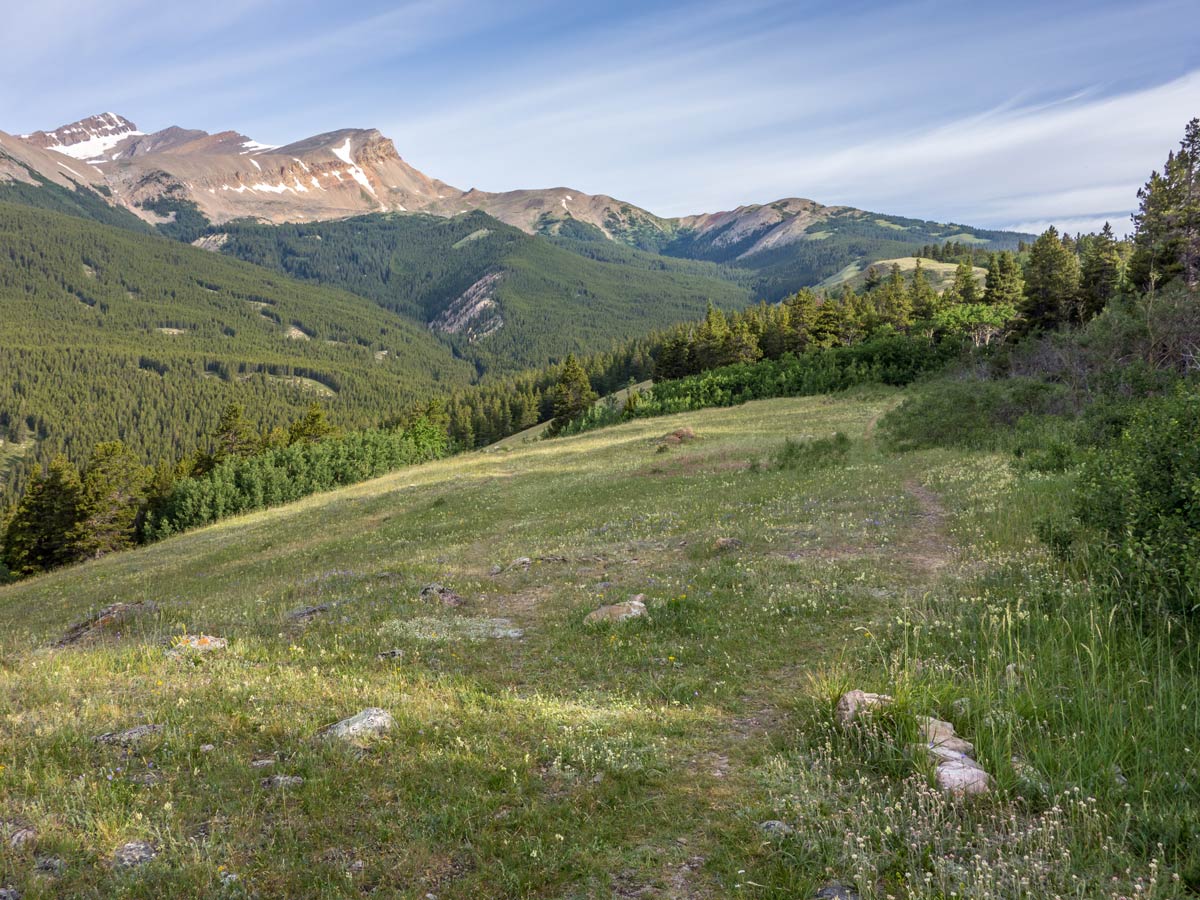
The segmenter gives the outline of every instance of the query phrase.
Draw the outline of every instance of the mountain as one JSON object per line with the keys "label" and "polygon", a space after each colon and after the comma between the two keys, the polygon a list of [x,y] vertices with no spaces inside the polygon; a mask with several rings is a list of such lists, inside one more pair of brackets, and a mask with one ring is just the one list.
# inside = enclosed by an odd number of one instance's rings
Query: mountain
{"label": "mountain", "polygon": [[103,113],[48,131],[40,131],[20,136],[24,140],[40,149],[53,150],[76,159],[91,162],[103,162],[110,151],[131,137],[141,134],[133,123],[121,116],[111,113]]}
{"label": "mountain", "polygon": [[[244,405],[251,419],[269,428],[296,419],[314,398],[327,405],[332,418],[346,426],[375,425],[404,411],[412,402],[468,383],[477,373],[426,328],[345,291],[305,282],[158,237],[13,204],[0,203],[0,417],[0,509],[35,464],[62,450],[79,462],[96,442],[121,438],[147,462],[192,450],[211,432],[223,406],[232,400]],[[20,461],[6,460],[13,443],[27,448]]]}

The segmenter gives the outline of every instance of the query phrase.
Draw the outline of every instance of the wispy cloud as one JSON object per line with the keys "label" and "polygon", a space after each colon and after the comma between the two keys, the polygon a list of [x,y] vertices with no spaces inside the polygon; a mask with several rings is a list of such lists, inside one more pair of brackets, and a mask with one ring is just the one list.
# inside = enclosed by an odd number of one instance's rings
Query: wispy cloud
{"label": "wispy cloud", "polygon": [[235,128],[276,144],[345,125],[375,125],[391,135],[409,161],[454,184],[497,190],[562,184],[621,197],[664,214],[681,214],[794,195],[909,215],[995,226],[1127,216],[1137,186],[1177,139],[1185,119],[1200,113],[1200,8],[1191,0],[1151,0],[1140,4],[1070,0],[1049,6],[1029,0],[988,7],[924,0],[887,4],[806,0],[672,0],[570,4],[539,0],[494,4],[468,0],[367,0],[339,7],[315,0],[208,0],[203,5],[131,0],[82,5],[65,0],[15,6],[0,37],[0,81],[23,88],[5,93],[0,129],[31,130],[111,107],[150,129],[172,124],[215,129]]}

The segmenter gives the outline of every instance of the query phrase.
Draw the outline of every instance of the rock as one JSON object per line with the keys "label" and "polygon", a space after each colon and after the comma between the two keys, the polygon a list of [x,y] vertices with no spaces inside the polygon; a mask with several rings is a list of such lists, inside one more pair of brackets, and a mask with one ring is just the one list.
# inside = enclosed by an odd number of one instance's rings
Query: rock
{"label": "rock", "polygon": [[778,820],[769,820],[758,823],[757,828],[773,837],[785,837],[794,833],[794,829],[785,822]]}
{"label": "rock", "polygon": [[1127,778],[1123,773],[1118,764],[1113,763],[1111,767],[1111,774],[1114,781],[1121,788],[1127,787],[1129,783]]}
{"label": "rock", "polygon": [[147,738],[163,733],[164,726],[155,724],[146,724],[133,727],[124,731],[106,733],[93,738],[98,743],[111,745],[130,746],[138,744]]}
{"label": "rock", "polygon": [[9,846],[15,850],[20,850],[33,847],[36,843],[37,838],[37,834],[34,828],[26,826],[19,826],[14,828],[8,839]]}
{"label": "rock", "polygon": [[153,786],[159,784],[162,780],[162,776],[156,772],[146,772],[127,776],[127,781],[131,783],[143,786]]}
{"label": "rock", "polygon": [[222,638],[203,634],[184,635],[174,641],[172,647],[167,650],[167,655],[177,658],[193,653],[202,654],[224,649],[228,646],[228,641]]}
{"label": "rock", "polygon": [[489,575],[494,577],[502,573],[505,570],[499,565],[497,564],[492,566],[489,571]]}
{"label": "rock", "polygon": [[721,537],[716,540],[714,544],[714,549],[718,551],[730,551],[739,549],[743,546],[743,542],[737,539],[728,537]]}
{"label": "rock", "polygon": [[388,711],[378,708],[368,708],[323,730],[320,735],[352,742],[369,739],[389,731],[395,724],[394,718]]}
{"label": "rock", "polygon": [[260,780],[260,785],[266,789],[283,789],[301,786],[304,782],[304,778],[300,776],[276,774]]}
{"label": "rock", "polygon": [[696,439],[696,435],[692,429],[688,427],[684,427],[662,436],[658,442],[660,446],[674,446],[692,441]]}
{"label": "rock", "polygon": [[860,896],[856,891],[849,887],[838,883],[832,883],[820,888],[814,896],[814,900],[860,900]]}
{"label": "rock", "polygon": [[320,614],[328,611],[330,608],[330,604],[321,604],[319,605],[305,606],[292,611],[287,614],[289,619],[296,622],[306,623]]}
{"label": "rock", "polygon": [[121,846],[114,852],[113,863],[117,868],[134,868],[149,862],[157,856],[157,852],[151,844],[141,841],[132,841]]}
{"label": "rock", "polygon": [[207,753],[212,752],[216,747],[212,744],[206,743],[199,747],[200,752]]}
{"label": "rock", "polygon": [[936,748],[954,752],[967,756],[974,756],[974,745],[958,736],[952,724],[932,717],[924,716],[917,716],[917,721],[930,748]]}
{"label": "rock", "polygon": [[835,710],[835,717],[842,726],[849,726],[860,716],[876,710],[885,708],[893,703],[893,699],[890,695],[871,693],[856,689],[846,692],[840,697]]}
{"label": "rock", "polygon": [[266,768],[274,765],[276,761],[273,757],[268,758],[260,758],[252,760],[250,764],[250,768]]}
{"label": "rock", "polygon": [[402,660],[405,655],[405,651],[402,649],[392,649],[378,653],[377,655],[377,659],[382,660]]}
{"label": "rock", "polygon": [[61,648],[85,641],[96,636],[104,629],[119,626],[138,615],[157,612],[158,607],[153,603],[146,600],[133,603],[116,603],[104,608],[91,618],[72,626],[54,646]]}
{"label": "rock", "polygon": [[35,870],[39,873],[54,876],[60,876],[66,871],[66,863],[60,857],[46,856],[38,858],[35,864]]}
{"label": "rock", "polygon": [[0,889],[0,900],[20,900],[21,896],[20,892],[15,888],[5,887]]}
{"label": "rock", "polygon": [[532,565],[533,560],[529,557],[520,557],[509,564],[506,570],[511,571],[515,569],[520,568],[527,571]]}
{"label": "rock", "polygon": [[434,583],[425,586],[420,593],[420,600],[428,602],[436,600],[446,606],[455,608],[462,606],[465,602],[461,596],[440,584]]}
{"label": "rock", "polygon": [[967,758],[957,760],[950,760],[939,763],[935,771],[935,780],[938,787],[945,792],[956,797],[988,793],[992,784],[992,778],[972,760]]}
{"label": "rock", "polygon": [[550,563],[566,563],[569,561],[567,557],[562,555],[547,555],[537,557],[537,562]]}
{"label": "rock", "polygon": [[607,622],[622,622],[627,620],[644,616],[646,612],[646,606],[644,600],[644,594],[638,594],[627,602],[603,606],[587,614],[583,621],[585,625]]}

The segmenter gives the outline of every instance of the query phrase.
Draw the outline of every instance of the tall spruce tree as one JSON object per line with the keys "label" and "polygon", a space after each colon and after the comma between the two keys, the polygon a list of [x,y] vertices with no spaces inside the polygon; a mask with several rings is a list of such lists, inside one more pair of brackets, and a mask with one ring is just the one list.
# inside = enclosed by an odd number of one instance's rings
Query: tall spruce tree
{"label": "tall spruce tree", "polygon": [[554,416],[550,428],[551,433],[556,433],[589,408],[597,398],[584,369],[572,353],[565,361],[553,391],[553,408]]}
{"label": "tall spruce tree", "polygon": [[52,460],[46,470],[34,474],[6,529],[3,545],[4,560],[10,571],[19,576],[34,574],[76,561],[80,554],[73,538],[80,518],[81,485],[78,473],[66,456],[58,455]]}
{"label": "tall spruce tree", "polygon": [[94,557],[135,546],[140,517],[145,507],[152,471],[140,463],[131,451],[120,440],[98,444],[90,455],[82,481],[78,509],[78,521],[70,536],[80,557]]}
{"label": "tall spruce tree", "polygon": [[931,321],[937,313],[940,307],[940,297],[930,283],[921,263],[921,259],[917,259],[912,277],[910,288],[911,307],[914,318],[924,321]]}
{"label": "tall spruce tree", "polygon": [[1027,327],[1033,330],[1053,330],[1068,322],[1076,305],[1079,292],[1080,270],[1077,256],[1064,245],[1056,229],[1051,225],[1032,245],[1028,264],[1025,273],[1025,296],[1022,309]]}
{"label": "tall spruce tree", "polygon": [[944,297],[944,304],[972,304],[979,301],[979,288],[970,259],[964,259],[957,264],[953,280]]}
{"label": "tall spruce tree", "polygon": [[1081,265],[1079,315],[1080,321],[1087,321],[1099,314],[1117,293],[1121,278],[1121,260],[1111,226],[1107,221],[1099,234],[1091,237],[1084,249]]}
{"label": "tall spruce tree", "polygon": [[990,258],[984,293],[984,302],[990,305],[1009,305],[1016,308],[1022,303],[1024,295],[1024,283],[1020,267],[1015,255],[1010,251],[1001,251]]}

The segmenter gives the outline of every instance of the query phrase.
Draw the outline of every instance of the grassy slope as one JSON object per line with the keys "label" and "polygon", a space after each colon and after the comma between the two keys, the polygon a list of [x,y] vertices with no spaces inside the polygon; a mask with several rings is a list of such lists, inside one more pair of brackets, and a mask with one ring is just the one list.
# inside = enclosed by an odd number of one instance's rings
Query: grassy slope
{"label": "grassy slope", "polygon": [[[1020,804],[993,803],[956,811],[868,740],[860,747],[829,726],[830,698],[852,681],[878,691],[905,677],[905,659],[879,644],[889,621],[929,613],[928,591],[964,608],[976,578],[1015,559],[1026,570],[1039,565],[1029,522],[1061,498],[1054,478],[1014,485],[995,456],[935,451],[888,458],[866,434],[898,395],[881,392],[852,397],[775,401],[632,423],[574,438],[442,461],[0,590],[1,809],[40,831],[40,849],[68,863],[61,880],[33,875],[34,850],[0,850],[0,884],[19,884],[25,896],[438,897],[807,897],[828,880],[856,881],[865,897],[878,882],[895,896],[946,897],[963,877],[986,889],[974,896],[1049,896],[1079,872],[1083,897],[1129,892],[1124,844],[1100,845],[1115,823],[1093,807],[1033,817]],[[838,428],[855,440],[847,465],[816,472],[752,470],[788,437],[825,435]],[[153,600],[162,608],[92,647],[42,650],[82,616],[116,600]],[[387,707],[399,721],[391,736],[361,754],[313,738],[318,728],[369,706]],[[228,637],[232,647],[193,665],[169,661],[162,650],[183,629]],[[587,610],[641,592],[647,594],[650,618],[612,629],[583,626]],[[92,742],[93,735],[145,722],[164,723],[166,732],[129,756]],[[134,838],[157,842],[160,858],[131,876],[106,865],[116,846]],[[998,848],[1009,858],[988,871],[1033,878],[1034,891],[1000,890],[975,872],[973,851],[994,862]],[[525,630],[524,639],[462,640],[463,631],[487,617],[506,617]],[[1007,787],[1012,781],[977,718],[954,715]],[[436,579],[468,599],[459,611],[419,603],[420,587]],[[659,454],[656,437],[684,425],[695,429],[697,441]],[[799,830],[794,839],[771,841],[754,823],[785,818]],[[489,568],[521,556],[567,556],[491,577]],[[320,602],[333,607],[304,628],[289,621],[287,611]],[[271,791],[258,785],[271,772],[302,775],[300,787]],[[924,624],[959,644],[949,606]],[[936,870],[930,887],[896,888],[905,871]],[[921,695],[922,709],[952,716],[947,695]],[[717,553],[712,542],[725,535],[745,541],[738,551]],[[250,768],[250,760],[274,755],[273,768]],[[925,656],[922,672],[942,671],[936,657]],[[152,764],[161,782],[139,785]],[[1005,667],[982,650],[979,666]],[[375,658],[396,647],[403,660]]]}

